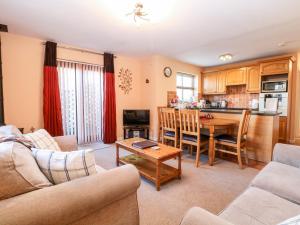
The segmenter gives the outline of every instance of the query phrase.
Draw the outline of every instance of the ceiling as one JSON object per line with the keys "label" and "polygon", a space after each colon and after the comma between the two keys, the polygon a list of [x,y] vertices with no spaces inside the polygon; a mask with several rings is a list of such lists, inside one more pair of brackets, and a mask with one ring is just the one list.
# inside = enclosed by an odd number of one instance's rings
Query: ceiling
{"label": "ceiling", "polygon": [[[25,0],[0,0],[0,24],[7,24],[10,32],[26,35],[102,52],[104,51],[135,56],[143,56],[158,54],[175,58],[182,61],[201,66],[210,66],[224,64],[217,56],[226,53],[234,54],[231,62],[296,51],[300,49],[300,16],[299,12],[300,0],[180,0],[140,0],[149,14],[150,22],[144,22],[139,28],[134,24],[133,18],[124,15],[132,10],[137,0]],[[278,43],[286,43],[280,47]]]}

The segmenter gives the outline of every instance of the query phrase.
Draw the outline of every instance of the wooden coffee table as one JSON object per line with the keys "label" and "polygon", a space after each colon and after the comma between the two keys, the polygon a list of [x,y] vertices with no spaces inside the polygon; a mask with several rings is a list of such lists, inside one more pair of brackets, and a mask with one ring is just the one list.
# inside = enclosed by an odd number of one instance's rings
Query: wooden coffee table
{"label": "wooden coffee table", "polygon": [[[160,189],[160,185],[172,179],[176,178],[181,179],[181,155],[182,151],[180,149],[162,144],[158,143],[158,145],[160,148],[159,150],[155,150],[151,148],[143,149],[132,147],[132,144],[137,141],[142,141],[146,139],[140,138],[132,138],[121,141],[116,141],[116,163],[119,167],[119,163],[126,164],[132,164],[136,166],[142,176],[151,181],[155,183],[157,191],[161,190]],[[178,161],[178,168],[175,168],[162,162],[176,157]],[[120,158],[119,157],[119,148],[125,149],[133,154]]]}

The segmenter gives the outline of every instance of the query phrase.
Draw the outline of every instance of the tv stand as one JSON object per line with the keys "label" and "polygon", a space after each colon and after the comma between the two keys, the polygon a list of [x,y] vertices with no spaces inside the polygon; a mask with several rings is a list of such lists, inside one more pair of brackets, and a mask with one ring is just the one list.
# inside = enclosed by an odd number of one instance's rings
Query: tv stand
{"label": "tv stand", "polygon": [[139,137],[147,139],[149,139],[149,130],[150,126],[148,125],[135,125],[125,126],[124,124],[123,129],[124,135],[124,139],[132,138],[135,137]]}

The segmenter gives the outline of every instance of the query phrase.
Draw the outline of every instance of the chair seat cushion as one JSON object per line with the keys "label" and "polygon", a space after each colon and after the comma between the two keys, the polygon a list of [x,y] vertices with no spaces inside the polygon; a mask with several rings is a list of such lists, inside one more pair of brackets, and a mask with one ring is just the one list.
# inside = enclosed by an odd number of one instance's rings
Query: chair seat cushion
{"label": "chair seat cushion", "polygon": [[222,134],[217,136],[214,138],[218,141],[226,142],[231,143],[232,143],[236,144],[237,142],[237,137],[227,134]]}
{"label": "chair seat cushion", "polygon": [[250,187],[242,194],[229,205],[220,215],[221,218],[225,219],[234,224],[245,225],[270,225],[277,224],[289,218],[300,214],[300,206],[289,201],[279,197],[267,191],[260,189],[261,188]]}
{"label": "chair seat cushion", "polygon": [[[210,133],[209,129],[205,128],[201,128],[200,131],[201,135],[203,135],[209,137],[210,137]],[[224,133],[225,132],[221,132],[224,130],[215,130],[214,135],[214,137],[216,137]]]}
{"label": "chair seat cushion", "polygon": [[[182,136],[183,140],[184,140],[188,141],[197,142],[197,136],[191,135],[183,134],[183,138]],[[200,138],[201,142],[202,141],[208,140],[208,137],[203,135],[201,135]]]}
{"label": "chair seat cushion", "polygon": [[300,204],[300,194],[299,190],[300,184],[300,169],[295,167],[280,163],[276,162],[271,162],[266,166],[265,166],[261,172],[257,175],[251,183],[251,186],[254,186],[263,189],[283,198],[287,199],[292,202]]}
{"label": "chair seat cushion", "polygon": [[171,131],[166,131],[164,134],[164,136],[175,137],[175,132]]}

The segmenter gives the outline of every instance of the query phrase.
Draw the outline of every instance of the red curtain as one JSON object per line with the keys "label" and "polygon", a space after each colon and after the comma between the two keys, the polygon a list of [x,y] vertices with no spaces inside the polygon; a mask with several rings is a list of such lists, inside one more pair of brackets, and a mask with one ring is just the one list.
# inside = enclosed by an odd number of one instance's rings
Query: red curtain
{"label": "red curtain", "polygon": [[106,143],[114,143],[116,140],[116,107],[115,86],[114,65],[114,57],[113,55],[108,53],[104,53],[104,110],[103,121],[104,125],[103,130],[103,142]]}
{"label": "red curtain", "polygon": [[43,101],[43,108],[44,124],[44,128],[53,136],[59,136],[63,135],[62,119],[61,108],[60,95],[59,90],[58,75],[56,59],[56,54],[57,44],[52,42],[46,42],[45,54],[44,69],[44,78]]}

